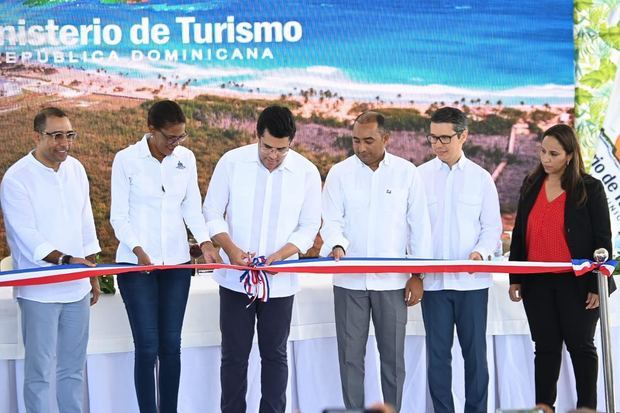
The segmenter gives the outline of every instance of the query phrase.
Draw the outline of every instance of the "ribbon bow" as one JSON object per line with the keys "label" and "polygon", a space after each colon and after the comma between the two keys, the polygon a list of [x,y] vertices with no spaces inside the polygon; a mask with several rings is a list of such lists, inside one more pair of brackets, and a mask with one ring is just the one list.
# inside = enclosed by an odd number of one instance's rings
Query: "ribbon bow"
{"label": "ribbon bow", "polygon": [[573,259],[572,262],[572,266],[576,276],[578,277],[592,271],[597,270],[601,273],[607,277],[610,277],[613,273],[617,265],[617,261],[613,260],[609,260],[601,263],[597,262],[587,259]]}
{"label": "ribbon bow", "polygon": [[249,308],[257,298],[258,299],[263,302],[267,302],[269,298],[270,289],[268,275],[262,270],[257,267],[263,266],[266,261],[265,256],[263,256],[253,258],[252,262],[247,264],[251,267],[243,272],[240,277],[240,282],[243,284],[244,290],[250,301],[246,308]]}

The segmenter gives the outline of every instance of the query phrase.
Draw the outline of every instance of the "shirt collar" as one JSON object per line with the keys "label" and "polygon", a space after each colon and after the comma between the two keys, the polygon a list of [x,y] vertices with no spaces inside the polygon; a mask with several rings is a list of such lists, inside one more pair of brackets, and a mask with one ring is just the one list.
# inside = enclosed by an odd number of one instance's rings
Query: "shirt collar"
{"label": "shirt collar", "polygon": [[455,165],[451,168],[445,163],[438,158],[436,156],[435,160],[436,170],[446,169],[447,170],[454,169],[463,170],[468,160],[464,153],[465,152],[461,152],[461,156],[460,158]]}
{"label": "shirt collar", "polygon": [[[384,153],[384,157],[381,162],[380,160],[379,166],[383,165],[388,166],[391,164],[393,155],[389,154],[386,150]],[[361,161],[357,155],[353,155],[359,167],[367,167],[367,165]]]}
{"label": "shirt collar", "polygon": [[[293,171],[293,164],[294,160],[291,159],[291,152],[295,152],[290,148],[283,161],[274,171],[282,170],[284,169],[288,171]],[[262,163],[260,159],[259,154],[258,143],[251,144],[254,148],[254,155],[247,158],[246,162],[256,163],[260,166],[266,169]]]}
{"label": "shirt collar", "polygon": [[34,155],[35,150],[32,150],[29,154],[28,158],[34,166],[41,169],[46,171],[50,171],[55,173],[60,172],[60,171],[63,167],[64,161],[60,163],[58,170],[54,170],[54,169],[45,165],[37,159]]}
{"label": "shirt collar", "polygon": [[[150,151],[148,144],[148,139],[150,135],[151,134],[145,134],[142,139],[138,142],[137,141],[138,156],[141,158],[145,158],[152,157],[154,158]],[[175,153],[178,147],[178,145],[169,156],[174,157],[176,157],[176,153]]]}

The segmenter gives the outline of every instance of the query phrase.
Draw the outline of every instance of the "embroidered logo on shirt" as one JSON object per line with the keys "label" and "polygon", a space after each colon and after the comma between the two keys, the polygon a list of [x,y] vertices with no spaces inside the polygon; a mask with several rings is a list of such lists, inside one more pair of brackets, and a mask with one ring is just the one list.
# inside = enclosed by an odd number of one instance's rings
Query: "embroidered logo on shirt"
{"label": "embroidered logo on shirt", "polygon": [[391,189],[387,189],[386,192],[387,194],[391,194]]}
{"label": "embroidered logo on shirt", "polygon": [[179,161],[176,167],[176,169],[183,169],[187,168],[181,163],[183,162]]}

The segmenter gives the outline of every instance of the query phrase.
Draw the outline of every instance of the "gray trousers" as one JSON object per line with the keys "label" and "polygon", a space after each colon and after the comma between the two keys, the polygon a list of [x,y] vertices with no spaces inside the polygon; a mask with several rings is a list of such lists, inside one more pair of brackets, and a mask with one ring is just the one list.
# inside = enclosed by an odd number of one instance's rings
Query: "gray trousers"
{"label": "gray trousers", "polygon": [[51,407],[50,382],[52,378],[52,368],[56,363],[56,399],[60,413],[79,413],[83,411],[84,397],[84,375],[89,326],[90,302],[90,295],[88,294],[78,302],[64,303],[45,303],[18,298],[22,320],[22,332],[25,348],[24,371],[24,398],[27,413],[46,413],[52,411]]}
{"label": "gray trousers", "polygon": [[404,289],[384,291],[356,290],[334,287],[335,316],[340,370],[342,389],[345,406],[350,409],[360,409],[364,407],[364,362],[369,329],[370,317],[372,317],[377,345],[380,357],[381,384],[384,402],[393,405],[398,413],[400,409],[405,376],[404,349],[407,309],[404,299]]}

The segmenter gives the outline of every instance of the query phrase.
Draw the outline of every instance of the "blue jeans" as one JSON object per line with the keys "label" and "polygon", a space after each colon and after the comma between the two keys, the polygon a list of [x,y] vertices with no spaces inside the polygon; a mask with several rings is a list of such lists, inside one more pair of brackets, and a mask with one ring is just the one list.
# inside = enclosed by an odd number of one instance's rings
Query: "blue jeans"
{"label": "blue jeans", "polygon": [[50,400],[50,382],[52,375],[52,367],[56,357],[56,397],[59,411],[65,413],[81,413],[84,405],[84,374],[89,326],[90,296],[88,293],[82,300],[68,303],[45,303],[19,298],[18,302],[21,310],[22,332],[25,349],[24,372],[24,400],[27,413],[46,413],[51,411]]}
{"label": "blue jeans", "polygon": [[486,350],[486,336],[488,288],[469,291],[444,290],[438,291],[425,291],[422,306],[423,317],[426,333],[427,359],[428,367],[427,371],[429,388],[435,413],[454,413],[455,409],[452,396],[452,383],[451,354],[455,325],[464,360],[465,378],[465,413],[487,413],[488,383],[489,379]]}
{"label": "blue jeans", "polygon": [[134,380],[140,413],[157,413],[155,385],[155,363],[159,360],[159,413],[169,413],[177,411],[178,392],[180,376],[180,358],[181,332],[190,285],[192,269],[173,269],[154,271],[148,274],[141,272],[134,272],[121,275],[117,279],[119,287],[127,312],[134,339],[135,353]]}

